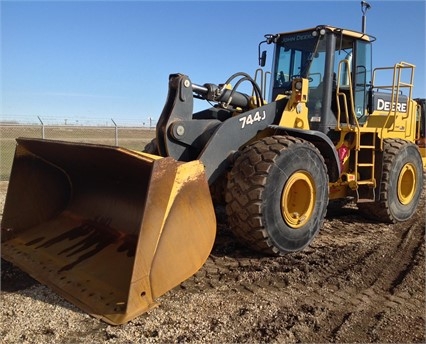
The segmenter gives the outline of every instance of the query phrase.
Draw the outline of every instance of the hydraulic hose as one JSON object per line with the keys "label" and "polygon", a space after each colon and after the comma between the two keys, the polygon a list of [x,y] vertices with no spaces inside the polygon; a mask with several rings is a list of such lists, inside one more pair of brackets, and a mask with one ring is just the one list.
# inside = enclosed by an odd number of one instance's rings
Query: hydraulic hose
{"label": "hydraulic hose", "polygon": [[256,97],[260,100],[261,105],[263,105],[263,101],[259,87],[250,76],[244,73],[236,73],[228,79],[224,85],[227,85],[233,79],[238,76],[243,76],[236,84],[232,90],[212,84],[204,84],[203,86],[195,84],[192,84],[193,92],[200,96],[201,99],[205,99],[211,101],[219,102],[236,107],[246,108],[250,106],[251,97],[247,94],[236,91],[239,85],[244,81],[249,81],[253,86],[255,93]]}

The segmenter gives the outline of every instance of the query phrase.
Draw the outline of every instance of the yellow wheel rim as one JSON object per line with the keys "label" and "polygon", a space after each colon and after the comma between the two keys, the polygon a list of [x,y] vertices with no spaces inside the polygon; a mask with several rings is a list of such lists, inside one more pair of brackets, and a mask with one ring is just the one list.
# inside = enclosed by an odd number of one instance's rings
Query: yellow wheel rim
{"label": "yellow wheel rim", "polygon": [[299,171],[290,176],[284,187],[282,194],[281,203],[282,215],[286,223],[291,227],[295,229],[301,228],[303,226],[309,221],[313,213],[316,198],[315,185],[313,178],[306,172]]}
{"label": "yellow wheel rim", "polygon": [[416,172],[415,166],[412,164],[407,164],[403,166],[398,178],[397,189],[398,199],[402,205],[406,205],[410,203],[413,199],[417,187]]}

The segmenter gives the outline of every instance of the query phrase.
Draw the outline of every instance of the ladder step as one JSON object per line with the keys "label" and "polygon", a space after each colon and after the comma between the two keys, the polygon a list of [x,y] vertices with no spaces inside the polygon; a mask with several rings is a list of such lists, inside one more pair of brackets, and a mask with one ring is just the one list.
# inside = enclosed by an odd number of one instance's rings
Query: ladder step
{"label": "ladder step", "polygon": [[370,185],[375,186],[376,182],[375,184],[375,181],[371,180],[361,180],[357,182],[357,184],[362,185]]}
{"label": "ladder step", "polygon": [[375,165],[372,163],[358,163],[358,167],[372,167]]}
{"label": "ladder step", "polygon": [[369,203],[374,202],[375,199],[373,198],[359,198],[357,201],[357,203]]}
{"label": "ladder step", "polygon": [[375,201],[375,192],[373,188],[369,187],[368,189],[365,188],[356,190],[357,196],[357,203],[362,203],[371,202]]}
{"label": "ladder step", "polygon": [[377,147],[373,145],[360,145],[359,148],[365,148],[374,149]]}

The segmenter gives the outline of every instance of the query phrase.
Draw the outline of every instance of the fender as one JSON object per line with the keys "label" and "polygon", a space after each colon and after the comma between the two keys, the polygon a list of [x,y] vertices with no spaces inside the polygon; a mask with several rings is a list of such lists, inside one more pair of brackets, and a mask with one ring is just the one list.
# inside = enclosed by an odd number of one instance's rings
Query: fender
{"label": "fender", "polygon": [[266,129],[271,125],[278,122],[288,100],[283,99],[234,116],[228,119],[218,126],[212,135],[197,159],[202,161],[206,168],[206,175],[211,185],[231,164],[233,154],[250,141],[257,136],[258,133]]}
{"label": "fender", "polygon": [[336,182],[341,174],[341,171],[338,154],[334,144],[328,136],[323,133],[319,131],[307,130],[271,125],[270,128],[276,131],[276,133],[294,136],[303,139],[312,143],[321,153],[325,160],[328,169],[329,179],[330,182]]}

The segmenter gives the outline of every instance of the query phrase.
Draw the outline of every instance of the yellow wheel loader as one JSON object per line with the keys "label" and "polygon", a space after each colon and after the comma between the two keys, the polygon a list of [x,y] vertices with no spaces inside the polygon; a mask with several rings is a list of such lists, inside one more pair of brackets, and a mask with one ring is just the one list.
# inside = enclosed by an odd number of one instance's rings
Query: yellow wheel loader
{"label": "yellow wheel loader", "polygon": [[[274,45],[272,72],[263,74],[260,85],[246,73],[236,73],[222,84],[195,84],[184,74],[170,74],[168,96],[156,129],[156,139],[141,152],[116,147],[38,139],[18,138],[2,222],[2,256],[89,313],[112,324],[124,323],[155,306],[157,298],[195,273],[208,258],[215,240],[216,226],[213,199],[225,203],[229,223],[236,236],[253,249],[271,256],[296,252],[310,244],[322,226],[329,201],[350,200],[357,203],[361,212],[379,221],[388,222],[405,221],[413,215],[418,204],[423,183],[423,161],[418,142],[424,142],[424,101],[412,99],[414,66],[403,61],[391,67],[371,69],[371,47],[374,37],[361,32],[323,25],[300,31],[267,35],[259,46],[259,63],[265,66],[266,52],[260,53],[261,44]],[[193,113],[193,99],[207,100],[212,106],[204,110]],[[266,102],[264,95],[267,75],[270,75],[270,100]],[[253,91],[251,95],[238,91],[242,83],[249,84]],[[377,81],[379,73],[390,74],[390,79],[383,84]]]}

